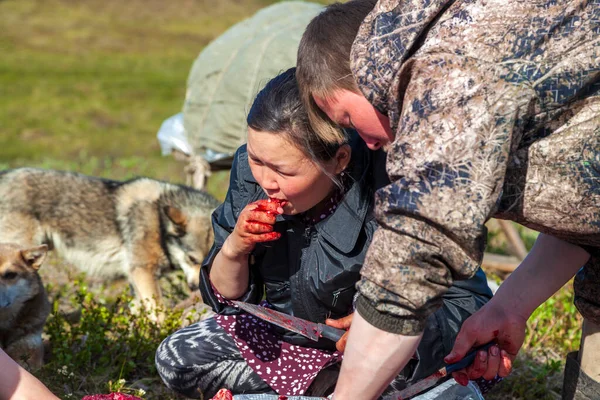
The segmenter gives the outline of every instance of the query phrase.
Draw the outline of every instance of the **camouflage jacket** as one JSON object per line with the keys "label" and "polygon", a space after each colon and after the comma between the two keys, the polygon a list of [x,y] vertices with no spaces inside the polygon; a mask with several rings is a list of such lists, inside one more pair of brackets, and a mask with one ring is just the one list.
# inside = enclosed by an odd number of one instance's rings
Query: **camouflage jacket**
{"label": "camouflage jacket", "polygon": [[[482,259],[486,236],[485,223],[491,216],[511,220],[591,249],[600,247],[600,2],[577,0],[395,0],[380,0],[362,25],[353,46],[351,60],[354,76],[362,92],[378,110],[388,115],[396,138],[389,148],[386,167],[392,183],[376,193],[376,214],[380,227],[376,232],[363,268],[357,309],[371,324],[393,333],[412,334],[422,331],[425,318],[440,306],[441,296],[455,279],[466,279],[476,271]],[[596,286],[600,285],[599,262],[595,266]]]}

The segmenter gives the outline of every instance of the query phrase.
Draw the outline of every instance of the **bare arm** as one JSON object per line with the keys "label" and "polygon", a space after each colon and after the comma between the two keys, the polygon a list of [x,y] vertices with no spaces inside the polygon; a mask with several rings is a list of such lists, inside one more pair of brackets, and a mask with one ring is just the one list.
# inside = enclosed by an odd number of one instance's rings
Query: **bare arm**
{"label": "bare arm", "polygon": [[58,400],[58,398],[54,395],[36,378],[11,359],[5,352],[0,349],[0,382],[3,382],[0,386],[0,400]]}
{"label": "bare arm", "polygon": [[210,272],[210,278],[212,283],[221,295],[229,299],[236,299],[242,296],[247,289],[249,282],[248,254],[241,254],[232,249],[230,237],[225,242],[213,262]]}
{"label": "bare arm", "polygon": [[423,335],[413,336],[407,336],[390,333],[379,329],[371,325],[360,316],[357,312],[353,319],[345,351],[340,375],[336,387],[334,396],[335,400],[356,399],[375,399],[382,393],[385,388],[411,359]]}
{"label": "bare arm", "polygon": [[572,278],[577,272],[589,259],[590,255],[582,248],[549,235],[540,234],[531,252],[516,270],[500,287],[494,298],[495,303],[507,305],[515,313],[528,318],[534,310],[550,297]]}

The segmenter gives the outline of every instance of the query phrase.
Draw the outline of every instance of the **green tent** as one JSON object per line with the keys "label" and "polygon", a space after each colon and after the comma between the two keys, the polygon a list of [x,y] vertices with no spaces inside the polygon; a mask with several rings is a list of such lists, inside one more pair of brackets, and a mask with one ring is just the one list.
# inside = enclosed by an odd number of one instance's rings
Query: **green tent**
{"label": "green tent", "polygon": [[199,55],[193,65],[188,79],[186,96],[183,111],[183,124],[188,141],[195,155],[201,157],[215,168],[221,160],[225,167],[236,149],[246,141],[246,116],[254,96],[266,83],[270,78],[295,65],[298,45],[306,26],[322,9],[322,5],[298,1],[276,3],[257,12],[254,16],[235,25],[208,45]]}

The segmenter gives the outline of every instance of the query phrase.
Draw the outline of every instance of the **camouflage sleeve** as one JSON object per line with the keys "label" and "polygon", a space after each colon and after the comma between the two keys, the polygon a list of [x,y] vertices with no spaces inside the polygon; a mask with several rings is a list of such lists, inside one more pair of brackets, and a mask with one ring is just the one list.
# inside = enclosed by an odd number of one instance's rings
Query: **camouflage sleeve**
{"label": "camouflage sleeve", "polygon": [[456,279],[467,279],[476,272],[482,259],[486,236],[485,223],[493,212],[502,188],[519,103],[527,100],[526,92],[521,95],[511,84],[485,76],[491,69],[481,61],[452,54],[436,53],[413,57],[400,71],[394,83],[401,113],[391,121],[400,121],[393,128],[397,135],[388,152],[386,167],[392,183],[376,192],[376,216],[380,226],[368,251],[358,288],[361,294],[357,302],[357,311],[374,326],[393,333],[415,335],[423,330],[427,317],[440,307],[443,295]]}

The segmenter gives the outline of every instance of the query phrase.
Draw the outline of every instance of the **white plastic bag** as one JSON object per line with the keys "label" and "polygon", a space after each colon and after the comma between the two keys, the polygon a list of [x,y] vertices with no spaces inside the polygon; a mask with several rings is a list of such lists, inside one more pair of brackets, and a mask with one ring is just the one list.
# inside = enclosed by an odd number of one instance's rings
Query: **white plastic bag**
{"label": "white plastic bag", "polygon": [[185,129],[183,123],[183,113],[178,113],[166,119],[162,124],[158,132],[157,137],[160,144],[162,155],[167,155],[171,154],[173,150],[177,150],[187,155],[193,155],[193,151],[187,139]]}

